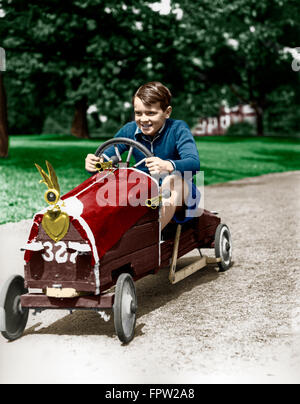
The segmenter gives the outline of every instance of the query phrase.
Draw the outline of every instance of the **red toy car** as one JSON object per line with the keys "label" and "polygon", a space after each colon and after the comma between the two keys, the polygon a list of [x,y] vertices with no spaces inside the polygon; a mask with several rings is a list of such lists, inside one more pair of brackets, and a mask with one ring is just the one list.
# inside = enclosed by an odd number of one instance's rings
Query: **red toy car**
{"label": "red toy car", "polygon": [[[99,311],[106,309],[113,309],[116,334],[122,342],[127,343],[134,337],[137,307],[137,301],[134,282],[147,275],[154,274],[161,269],[170,266],[169,278],[171,283],[175,283],[210,263],[217,263],[221,272],[226,270],[231,266],[232,248],[230,231],[214,213],[204,210],[203,214],[182,225],[169,224],[163,231],[163,241],[160,226],[160,202],[158,181],[136,168],[139,163],[130,168],[129,163],[133,148],[136,147],[145,154],[145,158],[151,156],[150,152],[139,143],[125,138],[114,138],[101,145],[95,154],[105,156],[107,161],[99,166],[99,172],[65,195],[61,198],[57,179],[52,166],[48,163],[49,176],[37,166],[48,189],[44,197],[51,206],[35,215],[28,241],[25,247],[25,280],[20,276],[12,276],[3,287],[0,294],[0,330],[5,338],[12,340],[19,338],[26,327],[29,309],[40,311],[47,309],[89,309]],[[196,248],[211,248],[215,250],[215,259],[200,255],[196,262],[176,272],[176,260]],[[117,143],[128,144],[129,150],[126,162],[122,162],[117,149]],[[116,156],[110,159],[103,152],[112,145],[116,148]]]}

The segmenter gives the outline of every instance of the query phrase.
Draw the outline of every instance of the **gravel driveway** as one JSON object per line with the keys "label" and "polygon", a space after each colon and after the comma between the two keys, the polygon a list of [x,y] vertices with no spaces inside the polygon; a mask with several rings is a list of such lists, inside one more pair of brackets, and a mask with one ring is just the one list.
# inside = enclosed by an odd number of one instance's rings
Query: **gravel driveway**
{"label": "gravel driveway", "polygon": [[[244,179],[205,188],[205,208],[219,212],[223,222],[229,226],[232,234],[234,249],[234,265],[228,272],[220,273],[212,266],[206,268],[175,285],[168,284],[168,270],[163,270],[136,283],[139,307],[135,339],[127,347],[121,344],[115,334],[112,319],[105,323],[96,312],[75,311],[72,315],[64,311],[47,311],[35,316],[31,314],[24,336],[11,344],[0,336],[0,383],[300,383],[300,171]],[[26,240],[31,221],[23,221],[19,223],[0,226],[0,280],[1,284],[11,273],[23,273],[23,254],[17,250]],[[212,255],[213,251],[203,251]]]}

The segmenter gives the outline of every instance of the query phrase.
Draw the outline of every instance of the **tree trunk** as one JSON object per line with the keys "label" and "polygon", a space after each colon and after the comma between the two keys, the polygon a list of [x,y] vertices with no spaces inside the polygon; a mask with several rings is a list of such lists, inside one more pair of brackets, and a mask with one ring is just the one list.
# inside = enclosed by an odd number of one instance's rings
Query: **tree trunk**
{"label": "tree trunk", "polygon": [[6,158],[8,155],[8,133],[7,112],[7,106],[6,95],[1,72],[0,73],[0,158]]}
{"label": "tree trunk", "polygon": [[255,108],[256,114],[256,122],[257,136],[263,136],[264,134],[263,116],[263,110],[260,106],[256,106]]}
{"label": "tree trunk", "polygon": [[86,98],[82,98],[81,100],[75,103],[75,112],[73,120],[71,129],[71,133],[75,136],[79,138],[89,138],[88,124],[87,119],[87,102]]}

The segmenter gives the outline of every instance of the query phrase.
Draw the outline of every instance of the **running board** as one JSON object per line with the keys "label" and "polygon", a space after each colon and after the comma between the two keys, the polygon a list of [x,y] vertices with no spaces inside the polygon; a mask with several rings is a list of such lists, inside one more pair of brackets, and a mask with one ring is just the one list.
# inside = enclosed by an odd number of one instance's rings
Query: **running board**
{"label": "running board", "polygon": [[182,280],[203,268],[208,264],[216,264],[221,261],[221,258],[216,258],[205,256],[198,258],[192,263],[188,265],[177,271],[176,270],[177,264],[178,250],[181,231],[182,226],[178,225],[177,227],[172,258],[169,274],[169,279],[172,285]]}
{"label": "running board", "polygon": [[203,255],[202,257],[198,258],[192,263],[188,265],[177,271],[173,272],[170,271],[169,279],[172,284],[174,284],[182,280],[210,264],[216,264],[221,261],[221,258],[214,258]]}

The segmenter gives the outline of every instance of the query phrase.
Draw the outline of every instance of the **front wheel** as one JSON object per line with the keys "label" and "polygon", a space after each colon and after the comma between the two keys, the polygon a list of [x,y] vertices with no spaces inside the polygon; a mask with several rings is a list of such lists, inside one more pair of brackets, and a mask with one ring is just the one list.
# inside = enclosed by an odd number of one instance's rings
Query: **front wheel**
{"label": "front wheel", "polygon": [[1,327],[1,332],[2,336],[11,341],[12,341],[18,338],[22,335],[27,323],[29,311],[28,308],[23,308],[21,305],[21,296],[28,292],[24,285],[24,281],[23,277],[18,275],[14,275],[7,281],[1,290],[0,297],[1,319],[0,323]]}
{"label": "front wheel", "polygon": [[216,258],[220,258],[222,260],[218,264],[220,272],[223,272],[229,269],[231,265],[232,255],[232,244],[231,235],[228,227],[224,224],[219,224],[216,230],[215,237],[215,254]]}
{"label": "front wheel", "polygon": [[121,342],[126,343],[130,342],[134,337],[136,319],[137,301],[135,285],[131,275],[127,273],[122,273],[119,277],[117,281],[115,295],[115,299],[113,308],[114,312],[114,320],[115,330],[117,335]]}

